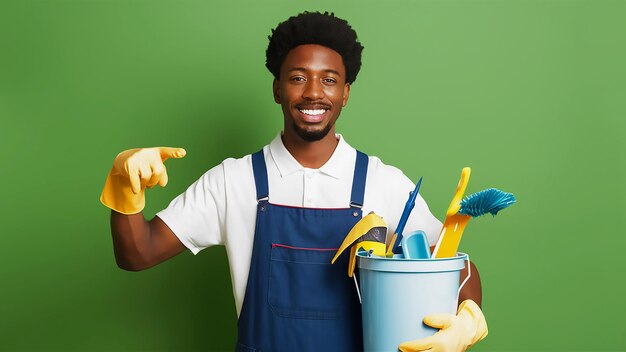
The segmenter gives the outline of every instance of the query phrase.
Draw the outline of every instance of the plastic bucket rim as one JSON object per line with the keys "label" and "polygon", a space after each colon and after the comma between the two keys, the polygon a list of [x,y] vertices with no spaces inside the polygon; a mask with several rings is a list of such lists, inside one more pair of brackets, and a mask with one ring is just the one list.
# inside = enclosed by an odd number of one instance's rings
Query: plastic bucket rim
{"label": "plastic bucket rim", "polygon": [[442,272],[459,271],[466,267],[465,263],[468,259],[468,255],[464,253],[458,252],[456,257],[429,259],[416,259],[390,258],[375,256],[367,256],[367,252],[357,253],[358,258],[357,263],[359,270],[370,270],[384,272],[411,273],[419,274],[428,273]]}
{"label": "plastic bucket rim", "polygon": [[407,261],[416,262],[441,262],[454,260],[458,260],[462,258],[467,258],[468,254],[461,252],[457,252],[455,257],[438,258],[434,258],[420,259],[391,257],[371,256],[367,255],[368,252],[363,250],[359,250],[356,255],[357,257],[366,258],[370,258],[378,260],[392,261],[396,261],[409,262]]}

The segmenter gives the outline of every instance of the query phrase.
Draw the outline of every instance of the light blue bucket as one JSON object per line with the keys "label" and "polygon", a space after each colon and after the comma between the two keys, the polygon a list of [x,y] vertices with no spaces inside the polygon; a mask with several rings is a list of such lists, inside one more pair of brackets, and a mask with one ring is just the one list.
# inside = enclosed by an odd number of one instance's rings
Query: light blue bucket
{"label": "light blue bucket", "polygon": [[[397,351],[397,347],[400,343],[433,335],[437,330],[422,323],[425,315],[443,313],[456,314],[458,295],[460,288],[460,271],[469,259],[467,254],[459,253],[454,258],[428,259],[411,259],[370,256],[365,252],[358,252],[358,258],[360,295],[362,306],[364,348],[365,352],[382,351]],[[463,283],[467,282],[468,276]]]}

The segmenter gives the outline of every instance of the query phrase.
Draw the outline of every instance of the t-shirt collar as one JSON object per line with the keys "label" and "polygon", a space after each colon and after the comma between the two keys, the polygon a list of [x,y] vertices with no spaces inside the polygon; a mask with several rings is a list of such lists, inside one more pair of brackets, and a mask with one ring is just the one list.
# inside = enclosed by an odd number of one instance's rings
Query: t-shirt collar
{"label": "t-shirt collar", "polygon": [[[319,168],[319,171],[332,177],[339,179],[345,175],[345,166],[347,163],[354,162],[354,151],[347,143],[344,139],[341,134],[335,134],[338,140],[338,144],[330,159],[324,165]],[[289,152],[284,145],[281,138],[282,132],[280,132],[270,144],[269,148],[274,162],[282,178],[291,174],[305,169]]]}

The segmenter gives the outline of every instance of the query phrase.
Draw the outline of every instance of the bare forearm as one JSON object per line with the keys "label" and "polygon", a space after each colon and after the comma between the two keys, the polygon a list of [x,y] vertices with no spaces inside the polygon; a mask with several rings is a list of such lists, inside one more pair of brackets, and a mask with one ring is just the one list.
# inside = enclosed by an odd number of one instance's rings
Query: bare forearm
{"label": "bare forearm", "polygon": [[[475,265],[470,261],[471,273],[471,277],[466,283],[461,290],[458,301],[459,304],[465,300],[470,299],[474,301],[479,307],[482,307],[482,290],[480,276],[478,271]],[[468,272],[466,268],[461,271],[461,281],[466,279]]]}
{"label": "bare forearm", "polygon": [[127,215],[122,214],[115,211],[111,211],[111,228],[115,258],[119,267],[126,270],[141,270],[145,267],[141,263],[147,261],[142,258],[146,247],[148,247],[150,234],[150,227],[148,221],[146,221],[142,213]]}
{"label": "bare forearm", "polygon": [[156,217],[149,221],[146,221],[142,213],[126,215],[113,211],[111,213],[111,226],[114,250],[116,261],[119,267],[126,270],[137,271],[147,269],[168,259],[184,251],[186,247],[182,244],[178,238],[164,222],[160,218]]}

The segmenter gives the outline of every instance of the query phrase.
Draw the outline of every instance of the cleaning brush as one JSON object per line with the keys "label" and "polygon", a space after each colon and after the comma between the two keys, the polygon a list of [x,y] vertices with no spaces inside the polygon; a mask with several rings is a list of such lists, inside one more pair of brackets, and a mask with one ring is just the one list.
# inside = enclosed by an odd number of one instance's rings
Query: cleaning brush
{"label": "cleaning brush", "polygon": [[490,213],[494,216],[501,210],[515,203],[516,200],[513,194],[493,188],[491,188],[475,193],[466,197],[461,201],[460,206],[459,213],[473,217],[481,216],[485,214]]}
{"label": "cleaning brush", "polygon": [[462,174],[453,199],[447,211],[445,220],[440,235],[439,239],[433,251],[432,258],[440,258],[455,257],[463,232],[470,218],[479,216],[489,213],[495,216],[499,211],[515,203],[515,199],[512,194],[492,188],[481,191],[461,199],[469,180],[471,169],[467,167],[462,170]]}

